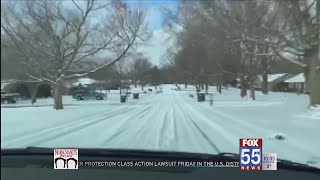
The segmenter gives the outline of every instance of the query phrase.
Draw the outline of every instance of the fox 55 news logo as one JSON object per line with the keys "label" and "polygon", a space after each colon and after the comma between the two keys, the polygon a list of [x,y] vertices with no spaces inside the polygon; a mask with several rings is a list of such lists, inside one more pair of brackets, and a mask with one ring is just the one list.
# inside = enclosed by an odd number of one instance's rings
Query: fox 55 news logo
{"label": "fox 55 news logo", "polygon": [[240,169],[243,170],[262,170],[262,139],[252,138],[242,138],[244,139],[240,139],[239,146],[240,144]]}

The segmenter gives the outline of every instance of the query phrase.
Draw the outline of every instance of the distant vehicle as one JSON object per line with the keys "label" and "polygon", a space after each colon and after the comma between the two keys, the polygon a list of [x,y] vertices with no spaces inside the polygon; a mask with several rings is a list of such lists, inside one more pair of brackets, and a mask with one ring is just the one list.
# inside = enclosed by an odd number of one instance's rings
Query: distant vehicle
{"label": "distant vehicle", "polygon": [[18,98],[20,94],[18,93],[11,93],[9,94],[4,91],[1,91],[1,103],[4,104],[9,104],[16,103]]}
{"label": "distant vehicle", "polygon": [[81,89],[73,90],[71,94],[72,94],[73,99],[80,100],[88,99],[92,99],[103,100],[105,96],[105,94],[103,93],[98,92],[85,88]]}

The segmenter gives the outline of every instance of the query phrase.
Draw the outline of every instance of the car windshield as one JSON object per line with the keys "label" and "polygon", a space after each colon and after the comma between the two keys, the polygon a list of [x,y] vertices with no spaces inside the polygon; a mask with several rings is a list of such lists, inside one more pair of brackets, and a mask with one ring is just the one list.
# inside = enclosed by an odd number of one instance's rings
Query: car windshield
{"label": "car windshield", "polygon": [[245,146],[256,146],[260,148],[258,154],[267,153],[276,153],[278,158],[315,166],[320,168],[320,42],[320,2],[316,0],[267,0],[263,1],[235,0],[218,0],[214,1],[202,0],[128,0],[96,1],[92,0],[76,1],[44,0],[40,1],[18,0],[3,0],[1,6],[1,149],[36,147],[65,148],[105,148],[203,153],[211,154],[226,153],[235,153],[245,158]]}

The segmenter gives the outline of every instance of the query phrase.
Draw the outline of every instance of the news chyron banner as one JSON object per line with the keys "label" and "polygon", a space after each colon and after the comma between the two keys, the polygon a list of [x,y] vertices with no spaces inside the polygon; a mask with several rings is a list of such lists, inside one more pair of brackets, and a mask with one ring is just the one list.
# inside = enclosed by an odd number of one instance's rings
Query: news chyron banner
{"label": "news chyron banner", "polygon": [[239,140],[240,158],[240,162],[239,162],[241,171],[242,170],[277,170],[277,154],[275,153],[263,153],[262,146],[262,139],[260,138],[243,138]]}
{"label": "news chyron banner", "polygon": [[205,168],[212,167],[224,167],[239,168],[239,160],[233,161],[225,161],[203,160],[153,160],[155,161],[149,160],[144,160],[140,161],[136,160],[122,160],[116,161],[112,160],[108,160],[80,161],[79,158],[79,149],[54,149],[54,159],[53,157],[54,163],[54,169],[75,169],[88,168],[92,167],[95,168],[118,167],[197,167],[197,168],[201,167]]}
{"label": "news chyron banner", "polygon": [[277,153],[262,153],[262,139],[257,139],[251,138],[249,139],[240,139],[240,159],[235,161],[225,161],[203,160],[161,160],[149,161],[151,160],[139,161],[126,160],[116,161],[79,161],[79,149],[54,149],[53,160],[54,169],[77,169],[87,167],[101,168],[106,167],[197,167],[197,168],[201,167],[205,168],[212,167],[218,167],[239,168],[239,165],[241,170],[277,170]]}

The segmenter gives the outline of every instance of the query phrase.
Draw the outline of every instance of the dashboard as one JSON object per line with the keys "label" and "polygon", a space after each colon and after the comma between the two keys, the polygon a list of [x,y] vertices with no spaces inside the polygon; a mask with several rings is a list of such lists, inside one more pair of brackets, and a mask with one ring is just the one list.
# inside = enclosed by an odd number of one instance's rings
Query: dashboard
{"label": "dashboard", "polygon": [[[312,172],[298,171],[283,169],[279,169],[275,171],[241,171],[239,167],[220,167],[222,168],[215,167],[211,168],[185,167],[79,167],[79,169],[73,170],[53,170],[54,162],[52,154],[50,155],[9,155],[1,156],[1,179],[8,180],[13,180],[17,179],[21,180],[25,179],[40,180],[63,179],[91,180],[96,179],[102,179],[106,180],[113,179],[117,180],[128,179],[136,179],[140,180],[145,179],[151,180],[182,179],[191,180],[204,179],[208,179],[212,180],[217,179],[243,179],[248,180],[252,179],[267,180],[281,179],[300,180],[302,179],[307,180],[320,180],[320,173],[316,171]],[[106,160],[120,161],[125,159],[121,157],[91,157],[81,156],[80,161],[96,161]],[[149,160],[151,159],[131,158],[128,160]],[[156,160],[153,157],[152,160]]]}

